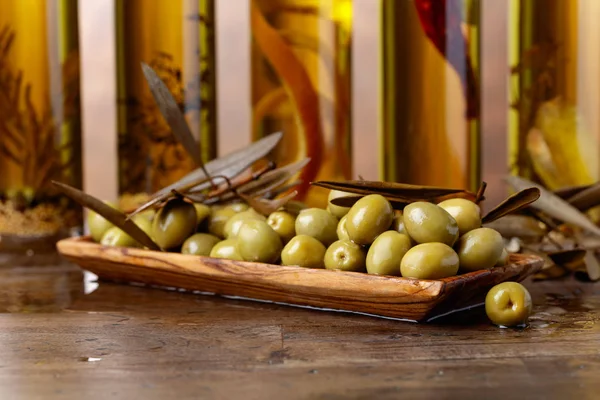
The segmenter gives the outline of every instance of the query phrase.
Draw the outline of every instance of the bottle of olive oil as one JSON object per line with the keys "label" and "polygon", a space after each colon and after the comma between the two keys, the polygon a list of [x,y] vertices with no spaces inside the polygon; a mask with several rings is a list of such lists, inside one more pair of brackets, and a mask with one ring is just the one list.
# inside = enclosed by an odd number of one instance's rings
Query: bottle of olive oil
{"label": "bottle of olive oil", "polygon": [[480,182],[480,102],[479,85],[480,0],[382,0],[382,120],[380,144],[380,175],[382,180],[415,184],[476,189]]}
{"label": "bottle of olive oil", "polygon": [[193,133],[199,142],[204,162],[213,159],[216,154],[216,87],[215,83],[214,0],[116,0],[118,124],[119,140],[119,188],[121,207],[128,209],[133,208],[149,194],[167,186],[195,168],[192,160],[174,136],[155,103],[141,69],[142,62],[151,66],[166,84],[180,106]]}
{"label": "bottle of olive oil", "polygon": [[600,27],[596,19],[600,12],[600,3],[594,0],[511,0],[509,18],[510,96],[509,127],[509,162],[511,172],[533,180],[552,190],[563,187],[589,184],[599,181],[599,150],[598,133],[600,129],[600,74],[600,50],[597,45],[600,35]]}
{"label": "bottle of olive oil", "polygon": [[252,135],[255,140],[279,130],[284,133],[283,140],[275,151],[275,162],[282,165],[308,157],[312,160],[300,175],[299,198],[314,206],[326,206],[328,191],[310,186],[310,182],[317,180],[336,180],[350,178],[352,174],[351,153],[351,70],[352,0],[251,0],[250,11],[252,40],[251,59]]}
{"label": "bottle of olive oil", "polygon": [[[81,162],[80,72],[78,32],[78,0],[7,0],[2,2],[0,16],[0,264],[7,259],[2,254],[11,253],[15,255],[27,253],[27,264],[41,263],[36,254],[54,252],[56,240],[80,231],[82,224],[82,210],[60,194],[51,184],[52,179],[81,188],[82,173]],[[22,265],[25,259],[12,260],[12,265]],[[47,262],[57,262],[51,257],[46,257]]]}

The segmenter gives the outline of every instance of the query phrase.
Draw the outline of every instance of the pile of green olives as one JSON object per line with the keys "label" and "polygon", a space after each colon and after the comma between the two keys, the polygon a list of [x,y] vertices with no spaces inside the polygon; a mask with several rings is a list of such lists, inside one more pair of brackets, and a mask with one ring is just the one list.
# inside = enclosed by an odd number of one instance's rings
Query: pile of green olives
{"label": "pile of green olives", "polygon": [[[162,249],[167,251],[235,260],[299,266],[307,268],[320,268],[423,279],[438,279],[452,276],[458,273],[486,269],[505,264],[508,258],[501,235],[493,229],[482,227],[480,208],[475,202],[455,197],[438,203],[419,201],[406,205],[403,211],[395,210],[386,198],[378,194],[365,195],[350,207],[335,206],[330,200],[350,194],[331,190],[327,209],[310,208],[298,202],[292,207],[280,209],[265,217],[243,202],[218,205],[193,204],[179,198],[172,199],[157,211],[145,211],[132,219]],[[88,220],[92,239],[107,246],[141,247],[134,239],[96,214],[90,212]]]}

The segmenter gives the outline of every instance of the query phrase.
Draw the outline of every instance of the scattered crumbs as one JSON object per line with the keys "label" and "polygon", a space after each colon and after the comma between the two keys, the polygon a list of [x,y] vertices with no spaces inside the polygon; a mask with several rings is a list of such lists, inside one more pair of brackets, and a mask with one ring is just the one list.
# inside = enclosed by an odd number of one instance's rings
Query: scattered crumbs
{"label": "scattered crumbs", "polygon": [[84,362],[96,362],[102,360],[102,358],[88,357],[81,357],[79,360],[79,361]]}

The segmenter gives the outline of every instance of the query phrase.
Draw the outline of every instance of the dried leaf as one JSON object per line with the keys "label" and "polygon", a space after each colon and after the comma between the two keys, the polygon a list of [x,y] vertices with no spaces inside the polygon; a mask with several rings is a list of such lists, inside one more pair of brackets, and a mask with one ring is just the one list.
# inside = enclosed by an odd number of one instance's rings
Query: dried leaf
{"label": "dried leaf", "polygon": [[[279,142],[283,135],[282,131],[267,136],[253,143],[246,147],[214,160],[206,164],[206,168],[210,176],[217,175],[227,176],[230,179],[238,175],[260,159],[267,155]],[[201,169],[196,169],[183,177],[178,181],[162,189],[152,196],[153,198],[169,192],[173,189],[180,190],[182,186],[187,186],[191,183],[207,178],[207,176]],[[197,186],[192,189],[195,191],[202,190]],[[203,187],[208,188],[210,184]]]}
{"label": "dried leaf", "polygon": [[330,189],[345,191],[346,192],[366,195],[369,194],[378,194],[391,196],[397,199],[403,199],[409,201],[432,200],[445,195],[462,193],[463,194],[469,194],[474,201],[476,195],[462,189],[454,189],[416,185],[389,182],[373,181],[352,180],[343,182],[323,181],[313,182],[312,185],[318,186]]}
{"label": "dried leaf", "polygon": [[478,190],[476,194],[475,203],[479,204],[484,198],[485,191],[487,187],[487,183],[486,182],[482,182],[482,183]]}
{"label": "dried leaf", "polygon": [[585,262],[586,270],[588,276],[591,281],[596,281],[600,279],[600,263],[594,251],[586,251],[585,258],[584,257]]}
{"label": "dried leaf", "polygon": [[296,180],[292,182],[283,186],[281,186],[275,189],[273,189],[265,193],[264,193],[263,197],[270,199],[272,199],[296,187],[302,183],[302,181],[300,180]]}
{"label": "dried leaf", "polygon": [[547,253],[548,257],[556,264],[560,266],[568,269],[572,271],[575,265],[580,265],[584,260],[586,254],[586,250],[582,249],[571,249],[569,250],[563,250],[551,252]]}
{"label": "dried leaf", "polygon": [[491,228],[499,232],[503,237],[507,238],[518,237],[524,240],[537,241],[541,240],[547,234],[547,229],[539,221],[532,217],[524,215],[515,215],[509,214],[492,222],[483,224],[486,227]]}
{"label": "dried leaf", "polygon": [[124,231],[141,244],[152,250],[160,250],[159,246],[142,230],[132,221],[128,220],[126,215],[120,211],[115,209],[96,198],[68,185],[58,182],[52,180],[52,184],[56,186],[60,191],[81,205],[94,211]]}
{"label": "dried leaf", "polygon": [[573,206],[582,211],[586,211],[593,207],[600,205],[600,183],[597,183],[582,190],[568,198],[567,201]]}
{"label": "dried leaf", "polygon": [[[244,148],[217,159],[213,160],[206,164],[206,169],[211,176],[220,175],[231,179],[238,175],[244,171],[255,162],[268,154],[278,143],[282,137],[282,132],[276,132]],[[188,188],[195,191],[205,189],[210,187],[206,174],[200,169],[196,169],[183,177],[178,181],[162,189],[151,196],[150,200],[134,211],[129,217],[139,213],[157,204],[166,200],[172,196],[172,190],[176,190],[181,192]]]}
{"label": "dried leaf", "polygon": [[563,222],[573,224],[594,234],[600,236],[600,228],[591,222],[587,217],[574,207],[564,200],[555,195],[541,186],[521,177],[514,176],[510,176],[505,179],[515,190],[521,190],[532,187],[537,187],[540,191],[540,198],[535,202],[531,206],[542,211],[546,214]]}
{"label": "dried leaf", "polygon": [[540,196],[540,191],[536,188],[526,188],[510,196],[485,215],[482,219],[482,223],[486,224],[496,220],[508,214],[510,214],[523,209],[537,200]]}
{"label": "dried leaf", "polygon": [[307,206],[303,203],[299,201],[290,200],[292,201],[289,201],[284,205],[282,207],[283,210],[291,214],[296,216],[303,210],[307,208]]}
{"label": "dried leaf", "polygon": [[188,125],[174,98],[165,84],[149,65],[142,62],[141,64],[143,72],[155,101],[163,117],[171,128],[173,133],[189,154],[197,165],[208,175],[201,158],[201,151],[200,146],[194,138]]}
{"label": "dried leaf", "polygon": [[310,158],[306,158],[304,159],[268,172],[261,176],[258,180],[252,181],[240,187],[239,192],[247,194],[251,193],[254,194],[263,194],[278,187],[283,184],[300,171],[310,162]]}
{"label": "dried leaf", "polygon": [[[341,197],[335,198],[331,200],[331,203],[338,206],[347,207],[351,207],[359,200],[365,196],[343,196]],[[403,198],[398,199],[394,197],[383,195],[390,203],[395,210],[403,210],[405,206],[411,202]]]}
{"label": "dried leaf", "polygon": [[553,191],[554,194],[561,198],[566,200],[567,199],[588,188],[593,185],[580,185],[576,186],[571,186],[558,189]]}
{"label": "dried leaf", "polygon": [[242,194],[238,194],[242,199],[247,202],[249,206],[259,213],[265,216],[269,215],[283,206],[289,201],[295,197],[299,193],[296,191],[294,191],[279,199],[271,200],[261,198],[257,198]]}
{"label": "dried leaf", "polygon": [[[260,196],[277,188],[282,185],[303,168],[311,159],[304,159],[273,170],[270,170],[258,176],[254,179],[250,177],[243,182],[237,185],[233,185],[228,188],[204,195],[194,195],[195,202],[202,202],[215,198],[215,202],[232,200],[239,194],[251,195],[255,197]],[[192,192],[187,195],[196,193]]]}
{"label": "dried leaf", "polygon": [[[592,281],[596,281],[600,279],[600,262],[598,259],[594,250],[587,250],[584,258],[585,264],[585,271],[587,272],[588,278]],[[577,231],[574,236],[578,243],[582,243],[586,240],[583,234]]]}

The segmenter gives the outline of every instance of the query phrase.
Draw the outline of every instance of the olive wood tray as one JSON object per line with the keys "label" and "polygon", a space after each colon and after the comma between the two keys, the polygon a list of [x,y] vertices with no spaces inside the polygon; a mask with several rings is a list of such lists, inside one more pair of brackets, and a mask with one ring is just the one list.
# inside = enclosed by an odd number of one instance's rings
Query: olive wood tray
{"label": "olive wood tray", "polygon": [[183,289],[231,297],[323,309],[330,311],[345,311],[417,322],[430,321],[438,317],[481,305],[487,292],[492,286],[505,281],[520,281],[540,270],[543,264],[542,258],[531,255],[512,254],[508,265],[437,280],[422,280],[407,278],[370,275],[366,273],[326,270],[238,261],[129,248],[108,247],[92,242],[89,237],[62,239],[57,246],[61,254],[84,269],[94,273],[102,280],[123,283],[148,285]]}

